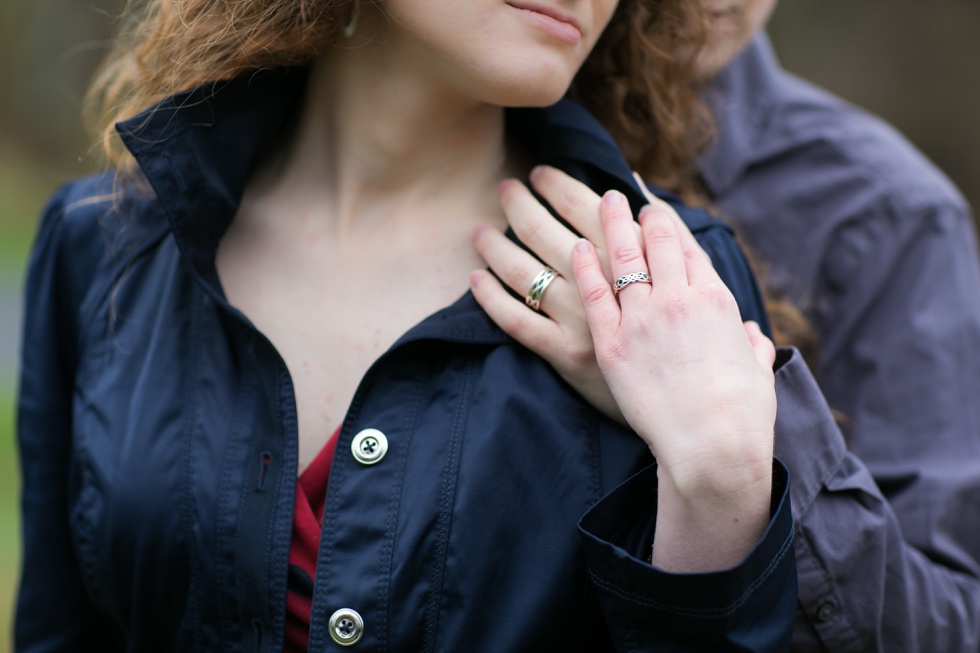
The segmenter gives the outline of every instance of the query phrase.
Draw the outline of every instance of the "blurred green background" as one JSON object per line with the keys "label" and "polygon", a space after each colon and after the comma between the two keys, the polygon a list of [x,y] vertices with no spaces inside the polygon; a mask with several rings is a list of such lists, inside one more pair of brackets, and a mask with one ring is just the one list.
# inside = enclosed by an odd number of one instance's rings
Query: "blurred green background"
{"label": "blurred green background", "polygon": [[[122,0],[16,0],[0,3],[0,179],[0,653],[9,652],[12,603],[16,583],[19,552],[17,496],[19,490],[13,436],[13,401],[20,306],[21,275],[38,213],[47,195],[62,181],[91,171],[97,162],[80,120],[81,96],[92,69],[100,57]],[[975,0],[938,0],[928,3],[910,0],[786,0],[779,6],[769,29],[784,66],[891,120],[953,178],[976,208],[980,204],[980,4]]]}

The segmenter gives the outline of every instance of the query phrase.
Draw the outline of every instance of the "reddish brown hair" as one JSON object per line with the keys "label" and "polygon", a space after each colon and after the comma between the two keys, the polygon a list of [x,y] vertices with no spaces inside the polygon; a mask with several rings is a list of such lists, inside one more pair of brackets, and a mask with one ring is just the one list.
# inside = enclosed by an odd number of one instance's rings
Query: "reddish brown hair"
{"label": "reddish brown hair", "polygon": [[[125,170],[131,163],[113,129],[113,124],[172,94],[262,68],[309,64],[338,36],[351,16],[355,1],[366,2],[377,0],[130,0],[115,45],[94,80],[87,99],[87,112],[110,164]],[[607,28],[571,86],[570,93],[597,117],[617,141],[633,168],[649,181],[676,192],[693,204],[706,204],[697,191],[694,154],[709,141],[712,124],[708,110],[700,101],[693,64],[708,35],[700,0],[621,0]],[[770,302],[777,342],[803,342],[813,335],[806,323],[788,301],[773,298]]]}
{"label": "reddish brown hair", "polygon": [[[111,164],[118,167],[127,160],[113,129],[113,124],[174,93],[262,68],[310,63],[337,37],[351,15],[355,0],[251,0],[244,2],[213,0],[130,0],[114,47],[93,82],[87,101],[88,114]],[[622,0],[604,35],[573,84],[572,94],[600,119],[622,147],[633,166],[650,181],[675,190],[684,190],[692,175],[692,148],[702,142],[708,123],[692,83],[690,60],[703,40],[700,0]],[[680,61],[677,52],[691,53]]]}
{"label": "reddish brown hair", "polygon": [[646,180],[679,193],[692,203],[703,203],[696,192],[694,154],[706,144],[712,132],[712,116],[701,101],[695,78],[694,62],[708,34],[700,0],[623,0],[610,24],[574,82],[570,93],[599,119],[615,139],[633,168]]}

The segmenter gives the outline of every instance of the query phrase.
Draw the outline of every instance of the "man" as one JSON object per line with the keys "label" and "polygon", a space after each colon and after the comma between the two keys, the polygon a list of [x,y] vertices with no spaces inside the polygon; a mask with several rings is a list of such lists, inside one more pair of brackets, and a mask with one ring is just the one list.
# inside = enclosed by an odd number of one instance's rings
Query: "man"
{"label": "man", "polygon": [[880,120],[781,70],[763,29],[776,0],[705,0],[713,21],[711,48],[698,62],[705,77],[712,80],[705,94],[717,121],[716,140],[699,161],[702,178],[715,203],[769,267],[767,283],[802,308],[819,336],[821,352],[813,371],[829,403],[842,415],[848,442],[825,437],[781,438],[778,424],[776,451],[792,473],[800,599],[794,651],[980,651],[980,404],[980,367],[974,360],[980,345],[980,272],[974,228],[968,207],[948,179],[896,132]]}

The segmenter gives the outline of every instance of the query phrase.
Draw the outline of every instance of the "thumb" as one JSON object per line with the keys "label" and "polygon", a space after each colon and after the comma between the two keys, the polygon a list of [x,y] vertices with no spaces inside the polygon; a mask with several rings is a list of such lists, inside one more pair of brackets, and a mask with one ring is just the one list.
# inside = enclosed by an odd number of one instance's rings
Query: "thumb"
{"label": "thumb", "polygon": [[753,351],[760,365],[771,372],[776,357],[776,353],[774,345],[771,340],[762,333],[761,329],[757,323],[753,321],[746,321],[743,325]]}

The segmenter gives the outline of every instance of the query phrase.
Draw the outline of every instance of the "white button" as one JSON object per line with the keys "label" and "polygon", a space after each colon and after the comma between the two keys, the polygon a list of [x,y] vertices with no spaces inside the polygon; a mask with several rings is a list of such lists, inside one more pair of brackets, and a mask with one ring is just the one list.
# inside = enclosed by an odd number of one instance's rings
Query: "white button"
{"label": "white button", "polygon": [[361,639],[364,629],[363,621],[358,612],[348,608],[342,608],[333,613],[329,620],[328,628],[331,639],[338,645],[346,647],[354,645]]}
{"label": "white button", "polygon": [[388,444],[386,436],[380,430],[368,428],[361,431],[353,438],[351,445],[352,456],[359,462],[365,465],[372,465],[381,461],[384,457],[388,449]]}

